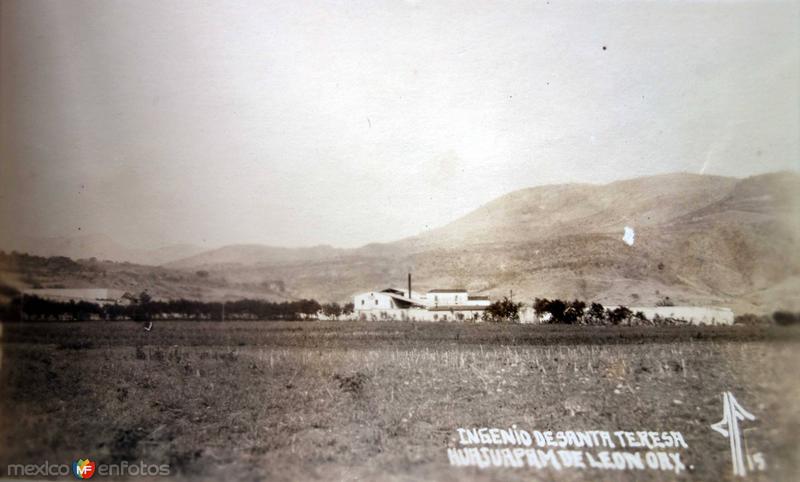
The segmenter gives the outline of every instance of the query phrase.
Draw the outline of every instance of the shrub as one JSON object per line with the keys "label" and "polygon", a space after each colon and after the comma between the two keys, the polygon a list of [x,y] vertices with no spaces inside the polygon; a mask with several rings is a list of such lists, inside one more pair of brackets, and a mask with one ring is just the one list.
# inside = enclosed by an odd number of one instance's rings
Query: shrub
{"label": "shrub", "polygon": [[345,392],[351,393],[356,396],[361,394],[369,377],[363,373],[359,372],[352,375],[347,376],[336,374],[332,378],[338,382],[340,389]]}
{"label": "shrub", "polygon": [[665,296],[658,301],[656,302],[656,306],[659,307],[668,307],[675,306],[674,303],[669,296]]}
{"label": "shrub", "polygon": [[771,316],[757,315],[750,313],[739,315],[735,316],[734,320],[734,324],[751,326],[758,325],[762,325],[771,324],[773,320],[769,317]]}
{"label": "shrub", "polygon": [[773,313],[772,317],[776,324],[783,326],[787,326],[791,325],[800,324],[800,313],[793,313],[786,311],[777,311]]}

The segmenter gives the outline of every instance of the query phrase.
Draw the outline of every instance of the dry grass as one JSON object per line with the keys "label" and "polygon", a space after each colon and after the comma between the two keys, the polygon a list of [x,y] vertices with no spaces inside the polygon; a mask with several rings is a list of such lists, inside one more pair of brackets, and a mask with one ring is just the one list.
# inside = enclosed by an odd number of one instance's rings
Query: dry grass
{"label": "dry grass", "polygon": [[[685,456],[699,480],[731,477],[727,441],[708,428],[721,417],[720,391],[729,390],[759,418],[759,427],[747,440],[766,454],[771,468],[768,480],[789,480],[800,466],[797,456],[800,428],[800,391],[789,375],[797,361],[796,331],[761,332],[760,341],[734,341],[717,331],[698,331],[701,340],[715,339],[723,341],[642,342],[635,336],[623,344],[568,344],[562,331],[527,339],[525,332],[546,327],[513,327],[514,343],[495,341],[502,329],[488,326],[293,323],[160,324],[146,338],[136,324],[86,324],[5,326],[0,403],[0,476],[8,463],[64,462],[83,455],[106,463],[124,460],[169,463],[178,477],[239,480],[371,479],[523,480],[554,475],[526,470],[474,470],[449,468],[446,454],[458,427],[518,425],[538,430],[682,430],[690,447]],[[599,472],[563,472],[558,475],[576,480],[595,480]],[[638,473],[638,479],[660,476],[655,473]],[[603,340],[602,329],[588,329]]]}

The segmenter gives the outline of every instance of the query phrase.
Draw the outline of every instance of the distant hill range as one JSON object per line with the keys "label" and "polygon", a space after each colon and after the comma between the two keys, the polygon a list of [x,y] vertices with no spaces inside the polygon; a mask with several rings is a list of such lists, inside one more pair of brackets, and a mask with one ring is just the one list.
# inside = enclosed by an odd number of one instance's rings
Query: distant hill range
{"label": "distant hill range", "polygon": [[[346,301],[354,292],[404,284],[406,272],[413,271],[415,289],[458,286],[495,297],[514,292],[514,299],[530,301],[535,297],[580,298],[610,304],[647,305],[669,297],[675,304],[704,304],[732,306],[737,312],[765,312],[779,308],[800,310],[800,175],[791,171],[741,179],[683,173],[645,177],[602,185],[574,184],[543,186],[513,192],[491,202],[452,223],[417,236],[385,244],[374,244],[354,249],[338,249],[327,246],[294,249],[252,245],[234,245],[200,253],[185,247],[186,255],[178,259],[181,248],[163,252],[162,267],[150,269],[180,277],[199,272],[221,284],[202,296],[224,296],[224,286],[270,298],[312,297],[321,300]],[[625,225],[635,230],[635,242],[631,247],[621,241]]]}
{"label": "distant hill range", "polygon": [[188,244],[177,244],[154,249],[137,249],[126,246],[103,234],[87,234],[78,236],[65,237],[37,238],[30,237],[19,240],[16,244],[2,247],[6,251],[14,250],[40,256],[64,256],[76,259],[91,259],[117,261],[156,266],[200,253],[204,248]]}

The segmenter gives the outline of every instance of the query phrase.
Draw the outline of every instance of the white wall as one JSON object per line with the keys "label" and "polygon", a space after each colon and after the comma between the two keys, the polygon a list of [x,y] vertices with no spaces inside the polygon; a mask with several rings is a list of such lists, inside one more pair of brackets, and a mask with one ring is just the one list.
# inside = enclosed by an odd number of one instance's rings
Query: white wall
{"label": "white wall", "polygon": [[468,295],[466,291],[462,292],[438,292],[440,293],[430,292],[427,295],[427,300],[430,306],[455,305],[459,305],[468,304]]}
{"label": "white wall", "polygon": [[362,293],[354,296],[354,310],[358,311],[365,310],[384,310],[397,308],[392,297],[384,293],[376,292],[368,292],[366,293]]}
{"label": "white wall", "polygon": [[650,321],[657,315],[663,318],[671,318],[682,319],[694,324],[718,324],[731,325],[734,321],[734,313],[730,308],[712,307],[673,306],[671,306],[673,307],[630,307],[629,309],[633,312],[641,311]]}
{"label": "white wall", "polygon": [[427,321],[431,322],[442,321],[446,322],[455,321],[482,321],[483,310],[433,311],[422,308],[413,308],[407,309],[392,308],[388,309],[355,310],[354,317],[356,320],[371,321]]}
{"label": "white wall", "polygon": [[[366,292],[355,295],[353,299],[354,307],[353,318],[369,321],[394,320],[401,321],[481,321],[484,311],[483,309],[452,310],[434,311],[423,308],[411,308],[407,309],[399,308],[395,300],[386,293],[378,292]],[[424,296],[414,291],[413,298],[430,307],[437,306],[434,296],[438,297],[438,306],[451,306],[450,305],[484,307],[490,304],[490,300],[469,300],[467,292],[430,293]],[[408,291],[403,289],[404,294]]]}
{"label": "white wall", "polygon": [[[648,320],[653,320],[657,314],[662,318],[672,318],[685,320],[691,324],[724,325],[732,325],[734,321],[734,313],[730,308],[718,307],[674,306],[676,307],[628,307],[633,313],[642,312]],[[547,323],[550,317],[549,313],[537,314],[533,308],[525,306],[520,313],[521,322],[526,323]],[[614,310],[618,306],[604,306],[605,309]]]}

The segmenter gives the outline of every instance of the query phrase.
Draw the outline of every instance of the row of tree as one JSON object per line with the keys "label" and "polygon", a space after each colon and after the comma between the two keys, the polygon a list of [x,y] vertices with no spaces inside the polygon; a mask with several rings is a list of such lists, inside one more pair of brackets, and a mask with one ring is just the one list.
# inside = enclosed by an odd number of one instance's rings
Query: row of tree
{"label": "row of tree", "polygon": [[[550,324],[565,324],[602,326],[611,325],[678,325],[687,324],[687,320],[663,317],[657,315],[649,320],[642,311],[634,312],[625,306],[619,306],[612,308],[608,308],[599,303],[588,304],[580,300],[567,301],[556,299],[536,298],[533,304],[533,308],[540,321]],[[784,310],[765,315],[743,314],[735,318],[734,324],[758,325],[775,324],[785,326],[800,325],[800,312],[796,313]],[[518,322],[524,304],[511,301],[508,297],[504,298],[491,304],[484,313],[482,320],[492,322]],[[668,296],[667,297],[656,306],[674,306]]]}
{"label": "row of tree", "polygon": [[615,325],[626,324],[652,324],[658,320],[649,321],[642,312],[633,312],[625,306],[618,306],[612,309],[606,308],[601,303],[592,303],[588,305],[582,300],[565,301],[558,299],[551,300],[544,298],[536,298],[533,305],[534,309],[538,315],[543,317],[548,323],[555,324]]}
{"label": "row of tree", "polygon": [[[675,324],[678,320],[648,320],[642,312],[633,312],[625,306],[619,306],[612,309],[606,308],[601,303],[592,303],[588,307],[585,302],[579,300],[565,301],[558,299],[551,300],[544,298],[536,298],[533,304],[533,308],[536,314],[542,321],[552,324],[618,325],[623,324]],[[518,322],[520,318],[520,312],[524,305],[506,297],[491,304],[486,310],[483,317],[484,321],[497,322]]]}
{"label": "row of tree", "polygon": [[[206,302],[182,299],[165,301],[155,301],[144,291],[131,304],[110,304],[102,305],[85,301],[62,302],[33,296],[15,296],[9,304],[0,305],[0,320],[60,321],[111,320],[300,320],[317,319],[321,313],[325,319],[338,319],[353,314],[353,304],[320,303],[312,299],[281,302],[272,302],[263,300],[245,299],[229,302]],[[587,304],[581,300],[565,301],[556,299],[536,298],[532,306],[541,321],[552,324],[599,325],[657,325],[686,323],[682,320],[659,318],[648,320],[642,312],[633,312],[625,306],[607,308],[599,303]],[[482,319],[489,322],[519,322],[523,304],[505,297],[487,306]],[[736,318],[736,324],[768,324],[793,325],[800,324],[800,313],[779,311],[770,316],[743,315]]]}
{"label": "row of tree", "polygon": [[80,321],[98,319],[114,321],[119,320],[274,320],[295,320],[314,319],[322,312],[328,319],[335,319],[353,312],[352,303],[341,305],[335,303],[321,304],[314,299],[280,302],[273,302],[262,300],[245,299],[229,302],[206,302],[182,299],[165,301],[155,301],[146,293],[142,293],[135,302],[128,304],[108,304],[102,305],[85,301],[56,301],[35,296],[15,297],[6,307],[0,307],[0,319],[11,320],[60,321]]}

